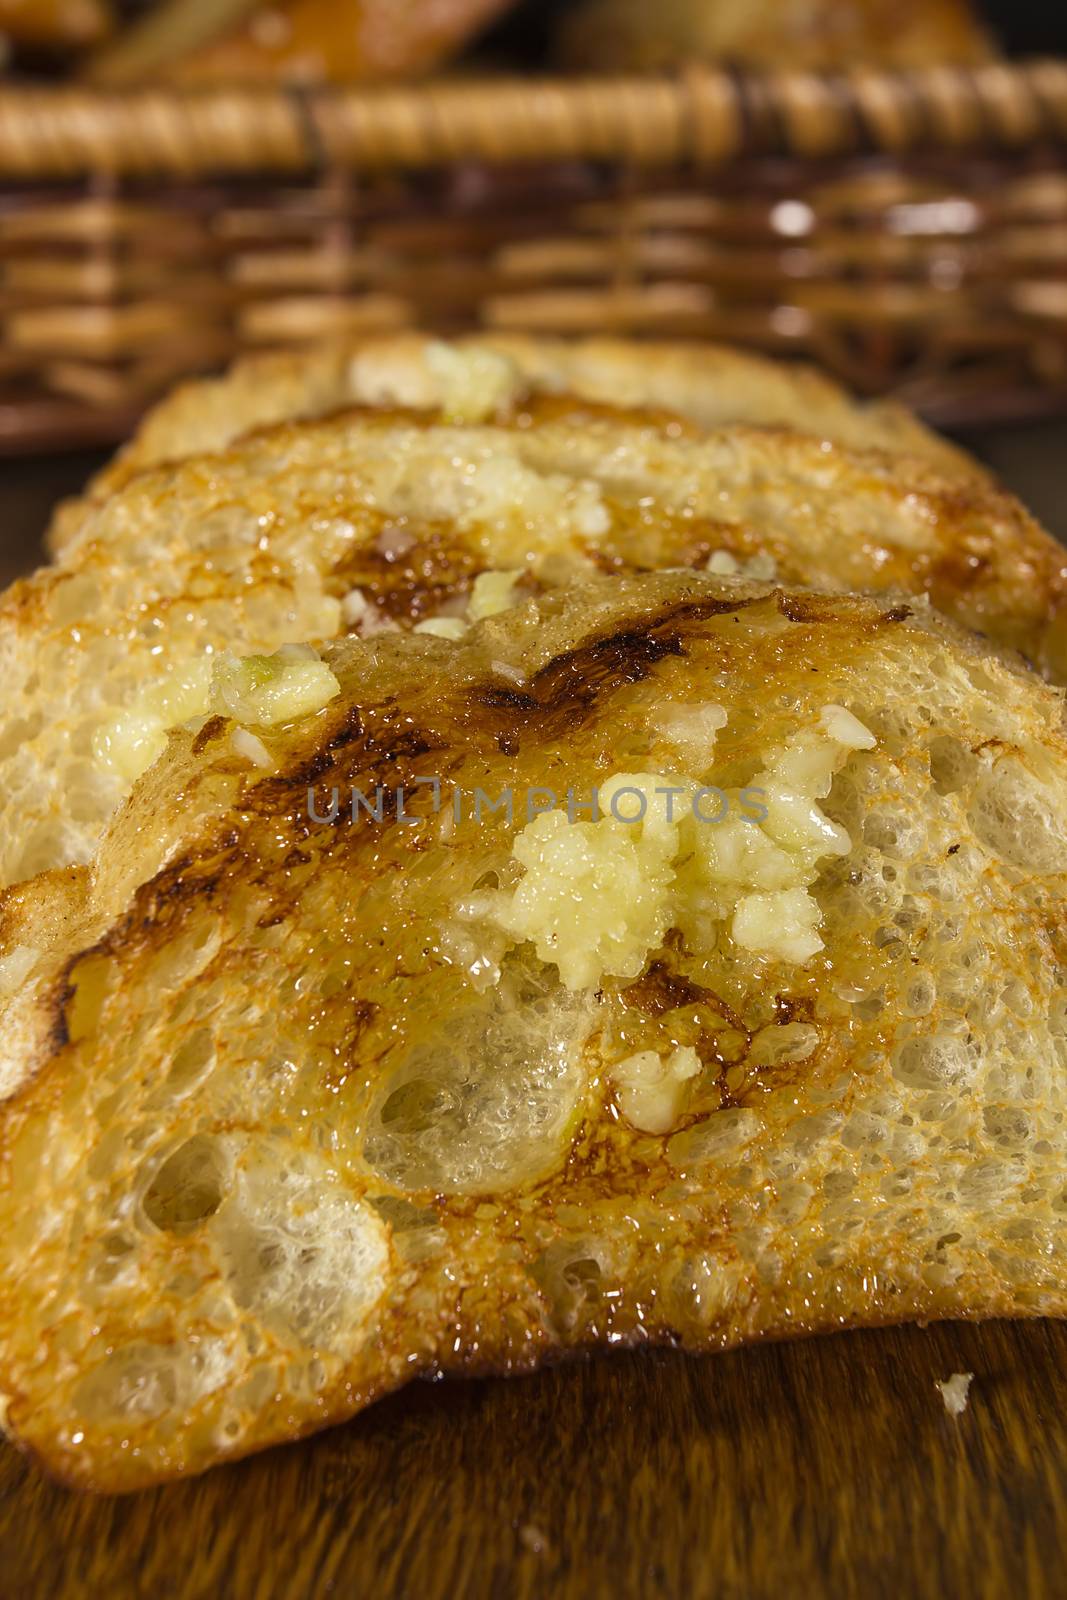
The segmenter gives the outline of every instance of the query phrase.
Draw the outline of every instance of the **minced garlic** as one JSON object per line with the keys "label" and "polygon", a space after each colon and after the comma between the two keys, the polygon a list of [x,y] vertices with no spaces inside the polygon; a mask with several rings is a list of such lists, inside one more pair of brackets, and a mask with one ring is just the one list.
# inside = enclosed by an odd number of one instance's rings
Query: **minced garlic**
{"label": "minced garlic", "polygon": [[254,765],[267,770],[274,768],[274,760],[263,741],[244,727],[238,726],[231,731],[231,743],[235,751]]}
{"label": "minced garlic", "polygon": [[[266,726],[292,720],[321,708],[341,690],[337,679],[310,646],[286,646],[274,654],[239,657],[228,653],[201,657],[146,688],[131,706],[98,729],[93,739],[93,755],[105,767],[132,783],[165,751],[169,729],[217,711],[240,722]],[[261,766],[272,763],[260,740],[255,741],[263,755],[253,758],[248,744],[242,752]]]}
{"label": "minced garlic", "polygon": [[741,947],[757,953],[772,954],[781,959],[801,964],[822,948],[823,942],[817,931],[821,917],[818,905],[805,888],[798,888],[744,896],[737,903],[731,927],[732,938]]}
{"label": "minced garlic", "polygon": [[723,576],[737,576],[740,572],[740,563],[730,552],[723,550],[713,552],[706,562],[706,570],[709,574]]}
{"label": "minced garlic", "polygon": [[610,1072],[622,1116],[637,1130],[660,1136],[674,1130],[683,1108],[688,1084],[701,1070],[700,1058],[692,1047],[679,1046],[665,1057],[651,1050],[637,1052],[614,1065]]}
{"label": "minced garlic", "polygon": [[949,1415],[956,1418],[962,1415],[968,1406],[969,1390],[975,1374],[968,1372],[958,1372],[952,1374],[948,1379],[935,1381],[935,1387],[940,1391],[945,1408]]}
{"label": "minced garlic", "polygon": [[727,715],[723,707],[713,704],[671,706],[657,717],[652,729],[673,749],[685,759],[686,765],[691,771],[702,773],[710,766],[717,733],[726,725]]}
{"label": "minced garlic", "polygon": [[266,726],[292,721],[321,709],[340,691],[340,684],[330,669],[309,646],[286,646],[273,654],[238,657],[225,653],[217,658],[211,689],[212,707],[244,723]]}
{"label": "minced garlic", "polygon": [[141,775],[162,753],[166,746],[166,725],[162,718],[150,712],[132,708],[102,725],[94,735],[92,745],[94,756],[100,764],[131,782]]}
{"label": "minced garlic", "polygon": [[363,590],[357,587],[351,590],[341,599],[341,614],[343,622],[349,627],[356,627],[367,615],[372,608]]}
{"label": "minced garlic", "polygon": [[517,389],[518,369],[509,358],[483,347],[467,347],[432,341],[426,345],[424,355],[426,366],[437,383],[441,409],[446,421],[463,424],[478,423],[488,418],[508,402]]}
{"label": "minced garlic", "polygon": [[444,616],[431,617],[415,625],[414,632],[455,640],[464,637],[470,624],[498,614],[516,604],[514,590],[522,574],[522,569],[510,570],[489,570],[480,574],[474,581],[464,617]]}
{"label": "minced garlic", "polygon": [[513,857],[525,870],[512,893],[498,893],[491,906],[492,919],[516,941],[531,940],[541,960],[557,965],[563,984],[572,989],[595,987],[608,975],[627,981],[637,976],[670,927],[677,927],[692,946],[706,945],[725,922],[735,943],[757,955],[799,964],[821,949],[819,906],[808,891],[824,858],[846,854],[852,845],[847,832],[827,817],[817,802],[829,792],[833,776],[852,750],[871,748],[874,736],[842,707],[826,707],[815,728],[804,729],[774,753],[745,789],[723,792],[702,788],[692,777],[652,773],[616,774],[599,788],[599,820],[573,820],[560,808],[535,817],[514,839]]}
{"label": "minced garlic", "polygon": [[135,703],[99,728],[93,738],[93,753],[99,763],[129,781],[136,780],[165,750],[167,729],[204,713],[209,709],[213,663],[213,657],[206,655],[166,674],[144,690]]}
{"label": "minced garlic", "polygon": [[758,552],[747,558],[740,560],[727,551],[721,550],[712,553],[707,562],[705,569],[709,574],[721,576],[734,576],[755,581],[774,581],[778,575],[777,561],[767,552]]}
{"label": "minced garlic", "polygon": [[515,604],[514,588],[522,575],[522,569],[507,571],[490,570],[481,574],[475,579],[467,609],[467,616],[472,623],[494,615],[508,609]]}
{"label": "minced garlic", "polygon": [[[625,822],[608,813],[596,821],[570,821],[565,810],[550,810],[534,818],[514,839],[513,856],[526,869],[512,896],[499,901],[495,920],[518,941],[532,940],[542,961],[556,963],[565,986],[574,990],[595,986],[606,973],[631,980],[640,974],[649,950],[660,943],[669,926],[674,856],[677,850],[677,826],[664,822]],[[609,809],[612,796],[620,793],[619,810],[624,809],[621,791],[632,789],[652,796],[660,779],[650,774],[618,774],[600,789],[601,810]]]}
{"label": "minced garlic", "polygon": [[460,617],[440,616],[426,619],[416,624],[413,630],[415,633],[435,636],[455,641],[462,638],[467,633],[467,623]]}

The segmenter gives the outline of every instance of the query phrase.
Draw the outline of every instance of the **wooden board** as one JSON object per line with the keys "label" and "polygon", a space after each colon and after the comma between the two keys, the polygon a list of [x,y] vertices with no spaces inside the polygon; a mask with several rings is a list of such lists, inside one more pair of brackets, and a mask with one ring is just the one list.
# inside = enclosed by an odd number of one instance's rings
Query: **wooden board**
{"label": "wooden board", "polygon": [[[622,1597],[741,1600],[799,1597],[944,1597],[1063,1596],[1067,1550],[1067,1325],[992,1323],[855,1333],[698,1359],[662,1352],[617,1354],[523,1379],[414,1385],[339,1429],[178,1485],[126,1498],[94,1501],[54,1487],[9,1447],[0,1451],[0,1594],[20,1600],[139,1596],[249,1600],[331,1595],[422,1600]],[[968,1410],[951,1420],[933,1383],[957,1370],[975,1372]]]}

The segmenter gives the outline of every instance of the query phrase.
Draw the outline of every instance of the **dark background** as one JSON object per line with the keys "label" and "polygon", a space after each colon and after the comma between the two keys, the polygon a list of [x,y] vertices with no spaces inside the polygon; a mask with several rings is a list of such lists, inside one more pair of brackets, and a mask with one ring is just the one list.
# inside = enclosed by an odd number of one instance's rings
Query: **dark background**
{"label": "dark background", "polygon": [[1067,54],[1067,7],[1062,0],[985,0],[974,8],[985,17],[1006,50],[1013,55]]}

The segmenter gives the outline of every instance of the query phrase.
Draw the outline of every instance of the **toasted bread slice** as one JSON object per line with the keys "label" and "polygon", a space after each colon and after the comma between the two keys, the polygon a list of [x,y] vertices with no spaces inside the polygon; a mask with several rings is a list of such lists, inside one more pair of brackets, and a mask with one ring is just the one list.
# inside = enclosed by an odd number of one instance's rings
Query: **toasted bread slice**
{"label": "toasted bread slice", "polygon": [[[514,407],[526,391],[570,394],[615,405],[666,408],[708,429],[736,423],[790,428],[856,447],[895,450],[929,459],[944,471],[979,477],[979,465],[892,402],[855,403],[839,386],[813,369],[718,346],[644,344],[608,339],[567,341],[508,335],[470,337],[447,345],[420,335],[406,334],[303,352],[254,356],[238,362],[224,377],[184,383],[150,412],[131,441],[90,485],[89,499],[102,500],[142,468],[224,447],[254,427],[323,414],[353,404],[438,408],[451,402],[466,420],[484,420],[497,407]],[[76,531],[86,512],[84,500],[71,500],[58,511],[48,535],[49,548],[58,553]]]}
{"label": "toasted bread slice", "polygon": [[200,710],[194,691],[213,650],[271,651],[285,642],[336,635],[354,615],[344,604],[353,594],[378,624],[406,626],[462,608],[479,573],[505,568],[532,585],[563,582],[581,570],[647,570],[771,556],[785,581],[847,589],[902,589],[923,594],[955,618],[1029,654],[1050,676],[1067,676],[1063,615],[1066,557],[1012,498],[986,483],[947,476],[915,458],[852,450],[802,435],[740,426],[707,433],[668,414],[541,394],[481,425],[445,421],[430,412],[358,411],[260,430],[224,450],[134,476],[88,516],[61,563],[15,585],[0,602],[0,658],[7,694],[0,730],[0,883],[88,857],[105,821],[128,789],[131,766],[111,736],[161,750],[164,727]]}
{"label": "toasted bread slice", "polygon": [[115,20],[114,9],[108,0],[0,0],[0,34],[11,40],[16,46],[34,50],[56,51],[62,49],[75,49],[96,43],[112,30]]}
{"label": "toasted bread slice", "polygon": [[759,1338],[916,1318],[1065,1314],[1064,1069],[1067,1064],[1067,761],[1062,694],[919,606],[663,573],[579,584],[476,623],[460,641],[390,634],[326,647],[336,694],[302,719],[239,729],[224,715],[177,734],[111,826],[94,867],[46,876],[5,897],[5,936],[26,941],[3,1021],[5,1102],[0,1111],[0,1380],[14,1437],[69,1483],[127,1490],[324,1427],[420,1372],[524,1371],[565,1350],[663,1341],[708,1351]]}

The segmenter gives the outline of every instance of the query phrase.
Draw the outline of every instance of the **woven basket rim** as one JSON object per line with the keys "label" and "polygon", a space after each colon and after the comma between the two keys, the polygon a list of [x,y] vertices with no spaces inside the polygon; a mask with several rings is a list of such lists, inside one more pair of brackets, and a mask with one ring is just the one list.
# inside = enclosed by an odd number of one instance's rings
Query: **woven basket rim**
{"label": "woven basket rim", "polygon": [[786,155],[817,160],[875,151],[898,156],[921,152],[1015,152],[1067,142],[1067,60],[1042,59],[965,68],[950,66],[891,71],[860,65],[846,72],[764,71],[693,67],[668,77],[451,79],[404,87],[232,87],[188,90],[155,88],[115,91],[65,86],[0,89],[0,178],[17,182],[76,180],[91,176],[193,178],[206,175],[309,172],[328,167],[374,170],[431,167],[471,160],[500,164],[579,159],[618,161],[644,167],[719,163],[745,155]]}

